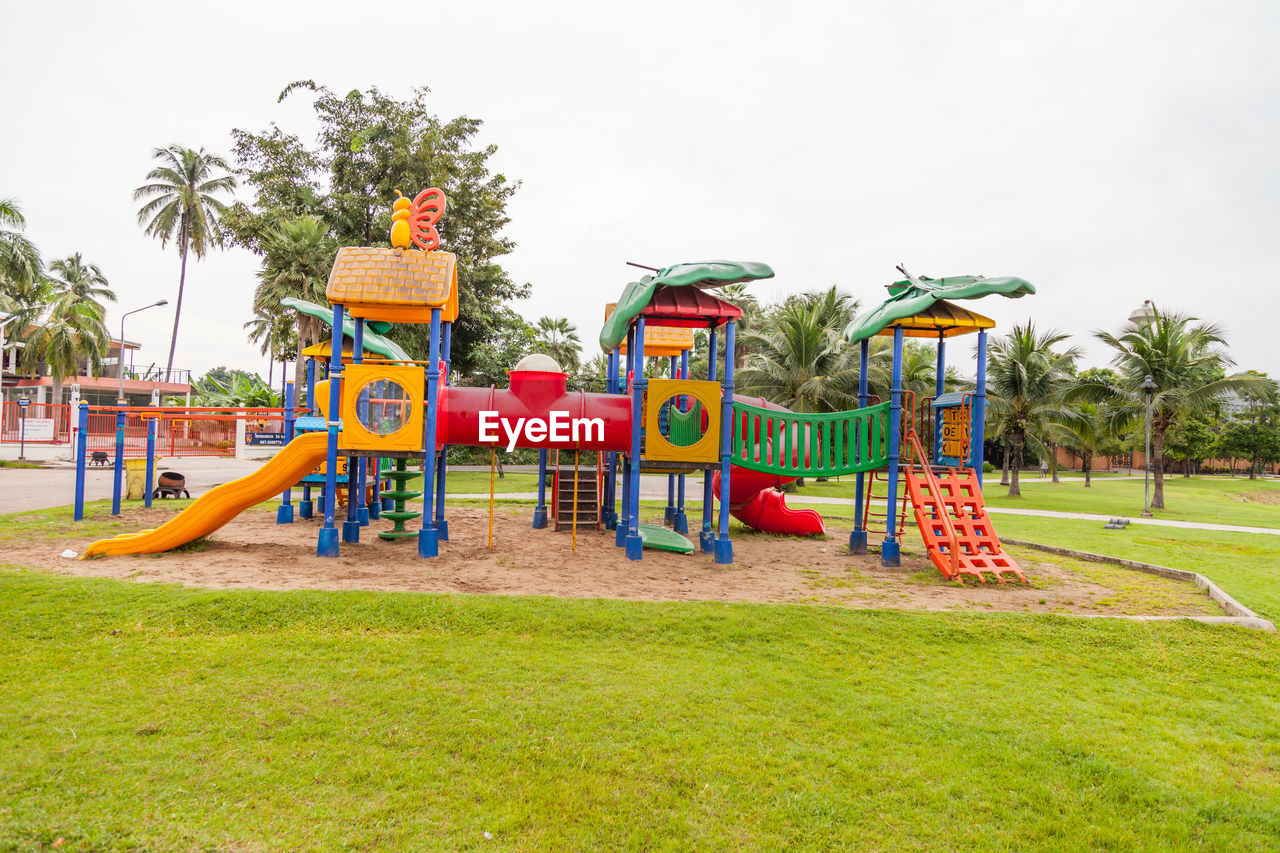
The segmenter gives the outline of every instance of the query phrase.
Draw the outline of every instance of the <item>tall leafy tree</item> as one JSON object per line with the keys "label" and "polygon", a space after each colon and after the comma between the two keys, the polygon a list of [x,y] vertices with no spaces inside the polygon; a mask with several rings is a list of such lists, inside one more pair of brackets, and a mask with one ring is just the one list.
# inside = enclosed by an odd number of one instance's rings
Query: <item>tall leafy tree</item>
{"label": "tall leafy tree", "polygon": [[1254,406],[1232,419],[1224,426],[1219,446],[1221,452],[1232,458],[1249,459],[1249,479],[1256,479],[1264,463],[1280,462],[1280,407],[1272,403]]}
{"label": "tall leafy tree", "polygon": [[1050,423],[1050,432],[1056,443],[1079,454],[1086,488],[1090,487],[1094,459],[1114,444],[1116,438],[1112,422],[1105,411],[1095,404],[1083,403],[1072,409],[1067,409]]}
{"label": "tall leafy tree", "polygon": [[180,278],[166,374],[172,372],[184,292],[188,253],[194,253],[197,259],[203,259],[210,249],[221,245],[220,217],[226,212],[226,205],[218,196],[235,188],[236,180],[231,174],[218,174],[231,168],[220,155],[175,145],[154,149],[153,158],[158,164],[146,176],[147,182],[133,192],[133,201],[146,201],[136,216],[149,236],[159,239],[163,249],[171,240],[176,244],[181,256]]}
{"label": "tall leafy tree", "polygon": [[84,303],[96,314],[100,323],[105,317],[105,302],[116,302],[116,297],[98,264],[85,264],[81,253],[77,252],[69,257],[53,261],[49,266],[50,275],[47,280],[50,290],[49,297],[54,303],[69,304]]}
{"label": "tall leafy tree", "polygon": [[[281,301],[289,297],[327,305],[326,286],[337,247],[324,223],[317,217],[303,216],[282,220],[271,226],[260,242],[263,263],[253,301],[254,318],[245,324],[251,338],[282,353],[292,343],[298,352],[321,341],[324,331],[323,323],[315,318],[281,306]],[[305,381],[305,361],[300,357],[295,360],[295,388],[303,389]]]}
{"label": "tall leafy tree", "polygon": [[[226,221],[237,243],[260,253],[271,229],[283,220],[311,214],[322,221],[338,245],[375,245],[387,240],[396,189],[409,194],[429,186],[441,187],[448,197],[448,211],[438,226],[443,248],[457,255],[461,311],[452,336],[452,365],[463,374],[487,374],[496,368],[490,361],[495,352],[511,349],[503,339],[522,338],[525,324],[505,303],[528,295],[529,286],[514,283],[498,261],[515,247],[502,232],[508,221],[507,204],[519,185],[492,171],[490,161],[497,148],[476,143],[481,121],[463,116],[445,120],[431,112],[426,88],[417,89],[408,101],[389,97],[375,88],[339,94],[308,80],[288,86],[280,95],[281,101],[297,92],[310,92],[319,129],[314,147],[275,127],[260,133],[234,129],[236,161],[255,197],[250,204],[236,204]],[[416,357],[426,357],[427,329],[423,326],[396,326],[391,335]]]}
{"label": "tall leafy tree", "polygon": [[558,363],[563,371],[571,373],[577,370],[581,362],[581,342],[575,326],[566,318],[555,318],[544,316],[537,321],[535,329],[537,343]]}
{"label": "tall leafy tree", "polygon": [[1051,423],[1060,423],[1071,419],[1069,408],[1064,404],[1063,393],[1081,351],[1076,347],[1055,351],[1069,336],[1055,329],[1040,333],[1029,320],[1025,325],[1015,325],[1006,337],[995,339],[990,346],[987,375],[988,410],[991,423],[1008,444],[1011,474],[1008,495],[1020,496],[1019,472],[1024,460],[1024,451],[1029,444],[1039,454],[1047,451],[1046,437]]}
{"label": "tall leafy tree", "polygon": [[1163,466],[1166,434],[1179,423],[1222,400],[1229,393],[1265,395],[1271,392],[1265,377],[1243,373],[1225,375],[1225,369],[1234,363],[1226,354],[1223,327],[1181,312],[1165,312],[1154,306],[1151,320],[1130,321],[1118,335],[1098,330],[1094,335],[1113,350],[1112,364],[1120,379],[1114,384],[1082,380],[1072,395],[1077,398],[1108,404],[1115,417],[1140,425],[1145,415],[1146,395],[1142,387],[1146,376],[1152,376],[1155,387],[1151,394],[1151,424],[1154,483],[1151,506],[1156,509],[1165,509]]}
{"label": "tall leafy tree", "polygon": [[38,248],[22,233],[26,224],[18,202],[11,198],[0,198],[0,310],[17,314],[29,311],[40,304],[43,266]]}

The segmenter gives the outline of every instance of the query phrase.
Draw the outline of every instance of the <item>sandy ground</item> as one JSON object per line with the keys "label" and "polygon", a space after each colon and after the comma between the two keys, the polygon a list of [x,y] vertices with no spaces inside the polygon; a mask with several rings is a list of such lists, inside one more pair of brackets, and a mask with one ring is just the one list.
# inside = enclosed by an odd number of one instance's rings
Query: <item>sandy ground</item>
{"label": "sandy ground", "polygon": [[[847,554],[848,530],[831,529],[825,541],[742,534],[734,536],[735,564],[719,567],[705,554],[681,555],[646,549],[643,561],[631,562],[613,543],[613,533],[580,531],[574,555],[569,533],[530,530],[531,508],[501,508],[496,518],[494,549],[487,548],[487,512],[462,506],[449,511],[451,541],[442,544],[439,559],[419,560],[413,538],[388,543],[375,535],[391,525],[379,520],[363,530],[360,544],[343,544],[339,559],[316,558],[317,519],[276,526],[273,512],[255,511],[243,514],[190,550],[162,554],[109,557],[83,561],[60,558],[63,549],[83,550],[90,540],[24,541],[20,536],[6,542],[4,562],[80,575],[222,588],[422,591],[658,600],[700,600],[746,602],[799,602],[866,607],[936,610],[967,609],[1027,612],[1138,613],[1149,615],[1213,615],[1217,610],[1191,585],[1096,564],[1080,564],[1028,550],[1013,550],[1032,583],[949,584],[930,564],[908,529],[901,567],[883,568],[876,554],[854,557]],[[171,515],[164,509],[126,511],[120,526],[122,532],[157,526]]]}

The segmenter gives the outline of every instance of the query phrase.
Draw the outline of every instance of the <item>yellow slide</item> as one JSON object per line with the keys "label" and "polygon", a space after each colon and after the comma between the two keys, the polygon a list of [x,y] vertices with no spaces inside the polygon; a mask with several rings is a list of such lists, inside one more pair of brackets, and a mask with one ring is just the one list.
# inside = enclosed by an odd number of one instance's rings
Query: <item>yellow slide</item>
{"label": "yellow slide", "polygon": [[303,434],[294,439],[257,471],[239,479],[217,486],[196,500],[183,511],[158,528],[98,541],[90,545],[81,559],[92,556],[163,552],[208,535],[225,524],[241,512],[293,486],[325,459],[327,450],[327,432]]}

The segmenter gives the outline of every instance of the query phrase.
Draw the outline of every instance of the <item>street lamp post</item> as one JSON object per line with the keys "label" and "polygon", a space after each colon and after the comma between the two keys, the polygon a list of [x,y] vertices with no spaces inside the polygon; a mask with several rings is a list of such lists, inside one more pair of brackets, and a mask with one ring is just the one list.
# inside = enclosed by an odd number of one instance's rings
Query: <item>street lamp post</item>
{"label": "street lamp post", "polygon": [[1152,517],[1150,498],[1151,461],[1151,407],[1153,394],[1157,387],[1152,376],[1147,374],[1141,387],[1145,396],[1145,448],[1144,471],[1144,506],[1143,517]]}
{"label": "street lamp post", "polygon": [[117,401],[118,406],[126,405],[127,401],[123,393],[123,358],[125,318],[132,314],[147,310],[153,307],[159,307],[167,304],[167,299],[161,299],[154,303],[125,313],[121,315],[120,337],[117,358],[118,375],[119,379]]}

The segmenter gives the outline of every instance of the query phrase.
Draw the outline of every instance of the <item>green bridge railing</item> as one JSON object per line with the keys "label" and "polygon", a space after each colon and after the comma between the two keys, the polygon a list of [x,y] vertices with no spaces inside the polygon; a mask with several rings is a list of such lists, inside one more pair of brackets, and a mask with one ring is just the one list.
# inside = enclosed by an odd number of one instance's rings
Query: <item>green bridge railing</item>
{"label": "green bridge railing", "polygon": [[736,402],[733,408],[732,441],[732,462],[738,466],[762,472],[796,476],[835,476],[877,469],[887,464],[889,424],[889,402],[850,411],[822,414],[787,412]]}

